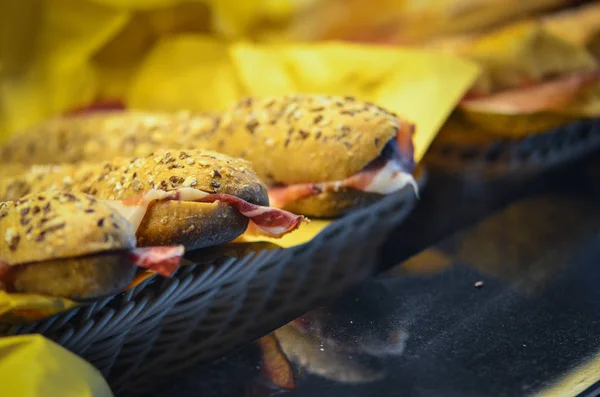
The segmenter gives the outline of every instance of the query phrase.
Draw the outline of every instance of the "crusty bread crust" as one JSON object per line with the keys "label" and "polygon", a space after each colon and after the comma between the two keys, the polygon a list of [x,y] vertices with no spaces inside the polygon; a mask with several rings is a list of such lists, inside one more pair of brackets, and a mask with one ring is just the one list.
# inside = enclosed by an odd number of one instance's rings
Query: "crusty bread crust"
{"label": "crusty bread crust", "polygon": [[135,158],[119,158],[101,163],[84,163],[76,165],[46,166],[34,166],[25,174],[0,180],[0,197],[4,200],[14,200],[28,193],[51,190],[80,191],[102,199],[118,200],[137,195],[151,189],[170,191],[178,188],[189,187],[211,193],[230,194],[255,204],[268,205],[267,189],[254,172],[248,162],[213,152],[198,150],[185,151],[179,150],[158,150],[148,156]]}
{"label": "crusty bread crust", "polygon": [[380,154],[385,144],[395,137],[400,127],[398,118],[393,114],[373,104],[361,101],[351,97],[341,97],[306,95],[293,95],[256,99],[249,98],[238,102],[222,116],[219,127],[209,141],[211,149],[249,160],[260,177],[268,184],[291,184],[340,180],[357,173]]}
{"label": "crusty bread crust", "polygon": [[341,216],[351,211],[365,207],[381,199],[383,196],[378,194],[365,192],[358,190],[345,188],[335,192],[326,192],[298,200],[285,205],[283,209],[295,213],[305,214],[309,216],[321,218],[332,218]]}
{"label": "crusty bread crust", "polygon": [[355,174],[380,154],[385,144],[396,136],[402,122],[395,115],[371,103],[360,101],[353,97],[343,97],[312,95],[291,95],[256,99],[248,98],[237,102],[220,116],[179,113],[172,114],[160,113],[155,114],[136,111],[108,112],[51,120],[16,136],[0,148],[0,158],[2,162],[30,164],[72,163],[110,160],[116,156],[143,156],[160,148],[171,147],[184,149],[201,148],[213,150],[249,160],[260,177],[269,184],[279,183],[286,184],[340,180]]}
{"label": "crusty bread crust", "polygon": [[244,232],[248,226],[249,220],[228,204],[220,202],[210,203],[204,203],[173,201],[152,202],[137,232],[139,246],[169,245],[174,243],[181,244],[188,250],[204,248],[225,243],[233,240]]}
{"label": "crusty bread crust", "polygon": [[198,136],[203,131],[210,131],[214,124],[210,116],[192,115],[188,112],[170,113],[153,113],[138,111],[107,111],[102,112],[55,118],[39,124],[17,134],[7,142],[0,146],[0,162],[26,165],[89,162],[109,160],[116,156],[144,156],[161,147],[189,148],[191,144],[186,141],[190,135]]}
{"label": "crusty bread crust", "polygon": [[110,207],[95,198],[83,194],[56,192],[49,192],[26,196],[16,201],[0,203],[0,260],[12,266],[41,261],[75,257],[108,251],[127,250],[135,247],[135,236],[130,224]]}
{"label": "crusty bread crust", "polygon": [[50,296],[63,297],[76,300],[92,299],[112,295],[121,291],[131,282],[136,271],[137,267],[128,257],[126,252],[121,251],[102,254],[65,259],[50,260],[37,263],[33,263],[15,267],[10,276],[12,289],[16,292],[25,293],[32,293]]}

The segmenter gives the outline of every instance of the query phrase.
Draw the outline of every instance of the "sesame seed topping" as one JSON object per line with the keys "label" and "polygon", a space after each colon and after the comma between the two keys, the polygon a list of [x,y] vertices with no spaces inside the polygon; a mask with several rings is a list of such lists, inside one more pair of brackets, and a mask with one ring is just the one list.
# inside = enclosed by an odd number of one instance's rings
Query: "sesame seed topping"
{"label": "sesame seed topping", "polygon": [[10,250],[13,251],[15,250],[20,238],[19,236],[13,228],[8,228],[5,233],[5,240],[8,245]]}
{"label": "sesame seed topping", "polygon": [[45,236],[45,231],[39,231],[39,232],[35,239],[36,242],[42,242],[44,240]]}
{"label": "sesame seed topping", "polygon": [[195,177],[189,176],[184,180],[183,185],[185,187],[191,187],[197,184],[197,180]]}
{"label": "sesame seed topping", "polygon": [[259,122],[256,120],[250,120],[246,125],[247,130],[252,134],[254,134],[255,131],[258,126],[259,126]]}
{"label": "sesame seed topping", "polygon": [[143,190],[143,183],[136,179],[137,180],[132,181],[131,186],[133,190],[138,191]]}

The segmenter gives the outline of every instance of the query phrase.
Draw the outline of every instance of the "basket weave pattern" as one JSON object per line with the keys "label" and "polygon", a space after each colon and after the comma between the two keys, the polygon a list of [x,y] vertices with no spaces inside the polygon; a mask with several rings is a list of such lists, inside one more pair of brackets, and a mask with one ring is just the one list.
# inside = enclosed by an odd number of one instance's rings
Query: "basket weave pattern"
{"label": "basket weave pattern", "polygon": [[544,133],[531,135],[519,140],[512,140],[500,139],[491,144],[483,146],[472,145],[466,142],[460,143],[433,143],[427,155],[427,166],[434,170],[476,173],[491,177],[501,177],[510,173],[513,177],[517,173],[522,176],[528,177],[541,171],[570,162],[575,161],[600,149],[600,118],[595,119],[584,119],[565,125]]}
{"label": "basket weave pattern", "polygon": [[173,277],[149,279],[127,292],[92,303],[30,325],[20,326],[5,326],[0,332],[5,335],[40,333],[86,359],[101,371],[117,395],[132,395],[150,392],[157,383],[198,362],[216,358],[277,328],[367,277],[376,267],[376,256],[386,235],[405,218],[415,204],[415,194],[408,188],[367,208],[360,210],[333,223],[309,243],[289,249],[278,249],[251,254],[243,258],[220,259],[209,265],[190,264],[181,267]]}

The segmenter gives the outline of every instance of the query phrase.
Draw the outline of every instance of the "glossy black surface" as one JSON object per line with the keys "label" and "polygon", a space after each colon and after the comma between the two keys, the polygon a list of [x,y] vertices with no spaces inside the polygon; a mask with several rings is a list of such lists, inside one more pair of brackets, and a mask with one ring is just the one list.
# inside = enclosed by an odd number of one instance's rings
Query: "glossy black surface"
{"label": "glossy black surface", "polygon": [[[600,378],[600,165],[575,167],[529,186],[521,198],[419,254],[359,286],[334,302],[309,314],[293,327],[289,325],[275,333],[294,370],[295,390],[284,392],[272,385],[273,379],[260,374],[265,365],[257,344],[251,345],[215,363],[194,368],[172,382],[160,395],[197,396],[265,396],[277,394],[300,396],[573,396],[583,392],[595,394],[591,388]],[[449,206],[461,211],[490,211],[504,205],[498,193],[470,202],[450,201]],[[391,240],[384,251],[382,267],[389,267],[398,251],[410,246]],[[450,221],[439,218],[438,227]],[[438,196],[423,200],[440,200]],[[463,219],[475,220],[467,214]]]}

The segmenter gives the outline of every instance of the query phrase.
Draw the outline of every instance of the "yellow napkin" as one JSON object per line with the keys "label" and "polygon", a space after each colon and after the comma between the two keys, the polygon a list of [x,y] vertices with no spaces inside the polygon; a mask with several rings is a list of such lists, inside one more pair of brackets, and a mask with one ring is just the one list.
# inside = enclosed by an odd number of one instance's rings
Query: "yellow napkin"
{"label": "yellow napkin", "polygon": [[538,12],[555,8],[568,4],[570,0],[393,0],[316,0],[308,3],[290,29],[292,37],[305,40],[332,39],[346,39],[389,40],[394,43],[413,44],[434,37],[443,37],[448,35],[485,29]]}
{"label": "yellow napkin", "polygon": [[[60,313],[79,306],[80,304],[65,298],[54,297],[32,294],[7,293],[7,292],[0,290],[0,323],[19,324],[24,324],[34,322]],[[151,271],[144,271],[136,275],[130,284],[122,290],[127,291],[133,288],[145,280],[156,275]]]}
{"label": "yellow napkin", "polygon": [[78,304],[67,299],[55,298],[31,294],[16,294],[8,293],[0,290],[0,322],[16,324],[27,323],[48,317],[75,307]]}
{"label": "yellow napkin", "polygon": [[582,47],[573,44],[550,32],[539,22],[530,20],[516,23],[494,30],[482,35],[450,37],[432,42],[427,46],[448,53],[464,56],[480,64],[482,68],[482,73],[472,90],[482,93],[488,93],[508,89],[534,81],[539,81],[549,74],[557,74],[578,71],[591,71],[599,66],[591,54]]}
{"label": "yellow napkin", "polygon": [[[482,73],[469,92],[485,96],[477,100],[460,103],[459,111],[463,117],[471,123],[471,128],[476,131],[517,138],[536,132],[542,132],[576,119],[600,114],[600,65],[589,50],[574,39],[556,34],[556,26],[537,20],[524,20],[481,34],[448,37],[428,43],[427,47],[451,54],[463,56],[476,62],[482,67]],[[543,83],[548,76],[562,76],[562,82],[546,84],[543,91],[531,91],[542,86],[531,83]],[[525,96],[526,88],[531,92]]]}
{"label": "yellow napkin", "polygon": [[39,1],[4,1],[0,6],[0,37],[7,38],[0,47],[0,138],[7,134],[27,127],[32,123],[88,102],[94,99],[98,82],[90,57],[125,25],[128,18],[127,12],[116,9],[109,9],[91,2],[76,0]]}
{"label": "yellow napkin", "polygon": [[417,131],[414,139],[416,161],[420,160],[442,124],[477,76],[478,70],[473,63],[447,55],[413,50],[336,43],[274,45],[239,42],[228,43],[203,35],[183,35],[162,40],[154,49],[141,67],[132,85],[127,102],[133,108],[173,110],[185,108],[197,111],[221,111],[233,101],[245,95],[274,95],[290,93],[316,93],[356,96],[383,106],[416,123]]}
{"label": "yellow napkin", "polygon": [[99,372],[90,364],[57,344],[38,335],[25,335],[20,336],[0,338],[0,381],[2,396],[37,397],[112,397],[111,390]]}
{"label": "yellow napkin", "polygon": [[310,241],[332,222],[329,220],[323,220],[315,219],[303,225],[295,231],[280,238],[273,238],[262,235],[246,233],[236,239],[235,242],[242,243],[267,242],[277,245],[283,248],[288,248],[306,243]]}

